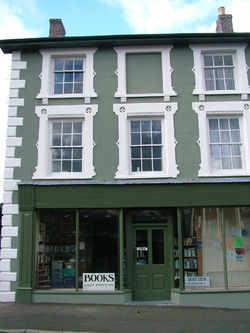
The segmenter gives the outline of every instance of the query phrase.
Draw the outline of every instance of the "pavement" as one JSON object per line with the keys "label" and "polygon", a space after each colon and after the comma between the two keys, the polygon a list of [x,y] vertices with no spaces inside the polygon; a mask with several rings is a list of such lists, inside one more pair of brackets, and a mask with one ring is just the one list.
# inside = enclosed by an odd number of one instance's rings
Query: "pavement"
{"label": "pavement", "polygon": [[183,307],[169,304],[153,305],[138,304],[122,305],[85,305],[63,304],[32,304],[0,303],[0,333],[7,332],[17,333],[64,332],[127,333],[212,333],[250,333],[250,310],[240,310],[213,308]]}

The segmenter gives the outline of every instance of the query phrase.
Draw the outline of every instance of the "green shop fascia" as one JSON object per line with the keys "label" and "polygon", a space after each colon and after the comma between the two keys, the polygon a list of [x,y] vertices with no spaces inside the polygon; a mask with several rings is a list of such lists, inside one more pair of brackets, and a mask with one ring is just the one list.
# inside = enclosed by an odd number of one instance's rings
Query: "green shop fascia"
{"label": "green shop fascia", "polygon": [[169,301],[183,305],[250,308],[250,190],[248,178],[224,178],[180,181],[176,180],[100,181],[95,182],[85,181],[37,181],[20,183],[18,191],[21,221],[19,255],[19,268],[16,301],[22,303],[40,302],[122,304],[137,301]]}

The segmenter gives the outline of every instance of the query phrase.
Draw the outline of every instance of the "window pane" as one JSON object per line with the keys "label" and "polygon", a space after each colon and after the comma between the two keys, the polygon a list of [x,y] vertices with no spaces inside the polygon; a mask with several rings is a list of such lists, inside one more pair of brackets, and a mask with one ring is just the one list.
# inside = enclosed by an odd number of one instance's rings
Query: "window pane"
{"label": "window pane", "polygon": [[52,142],[52,146],[61,146],[61,135],[53,135]]}
{"label": "window pane", "polygon": [[61,159],[61,149],[52,149],[52,158],[53,160],[57,159]]}
{"label": "window pane", "polygon": [[217,66],[223,66],[223,60],[222,56],[218,55],[220,56],[214,56],[214,65]]}
{"label": "window pane", "polygon": [[61,133],[62,123],[60,122],[54,122],[53,125],[53,133]]}
{"label": "window pane", "polygon": [[63,66],[64,62],[63,60],[55,60],[54,63],[54,70],[57,71],[62,71],[63,70]]}
{"label": "window pane", "polygon": [[210,131],[210,141],[211,143],[215,142],[216,143],[220,142],[219,131]]}
{"label": "window pane", "polygon": [[131,133],[131,144],[134,145],[139,145],[140,143],[140,133]]}
{"label": "window pane", "polygon": [[225,169],[232,169],[232,167],[231,158],[229,157],[222,157],[222,168]]}
{"label": "window pane", "polygon": [[235,145],[231,145],[232,156],[241,156],[241,146],[239,145],[233,144]]}
{"label": "window pane", "polygon": [[151,144],[151,137],[150,133],[142,133],[142,144]]}
{"label": "window pane", "polygon": [[225,83],[226,81],[226,89],[229,90],[234,90],[235,88],[234,80],[232,79],[226,79]]}
{"label": "window pane", "polygon": [[62,158],[65,159],[71,159],[71,157],[72,149],[70,148],[65,148],[67,149],[62,149]]}
{"label": "window pane", "polygon": [[213,60],[212,56],[205,56],[203,57],[204,61],[204,65],[207,66],[213,66]]}
{"label": "window pane", "polygon": [[217,90],[225,90],[225,87],[224,80],[217,79],[216,81],[215,79],[216,89]]}
{"label": "window pane", "polygon": [[73,163],[73,172],[81,172],[82,170],[82,161],[80,160],[81,161],[77,160],[74,160]]}
{"label": "window pane", "polygon": [[73,82],[73,73],[65,73],[65,82],[69,82],[69,83]]}
{"label": "window pane", "polygon": [[141,158],[141,148],[139,147],[131,147],[131,157],[134,158]]}
{"label": "window pane", "polygon": [[224,78],[223,71],[223,69],[216,69],[214,70],[215,74],[215,78],[218,79]]}
{"label": "window pane", "polygon": [[82,159],[82,148],[73,148],[73,159]]}
{"label": "window pane", "polygon": [[163,230],[161,229],[157,230],[152,230],[152,263],[155,264],[164,264],[164,243]]}
{"label": "window pane", "polygon": [[65,70],[73,70],[73,60],[65,60]]}
{"label": "window pane", "polygon": [[161,133],[152,133],[153,144],[161,144],[162,143],[161,138]]}
{"label": "window pane", "polygon": [[74,69],[77,70],[83,70],[83,60],[75,60],[74,63]]}
{"label": "window pane", "polygon": [[230,124],[230,128],[233,130],[239,129],[239,119],[229,119]]}
{"label": "window pane", "polygon": [[142,171],[141,168],[141,160],[132,160],[132,172],[138,172]]}
{"label": "window pane", "polygon": [[205,68],[204,72],[205,74],[205,78],[208,79],[213,79],[214,77],[214,73],[213,69],[209,69]]}
{"label": "window pane", "polygon": [[153,170],[156,171],[162,171],[162,160],[160,159],[154,159],[153,162]]}
{"label": "window pane", "polygon": [[143,159],[145,160],[142,160],[143,166],[143,171],[152,171],[152,161],[151,159],[147,160]]}
{"label": "window pane", "polygon": [[225,130],[225,129],[229,129],[228,119],[224,119],[223,118],[219,119],[219,121],[220,129]]}
{"label": "window pane", "polygon": [[142,132],[149,132],[150,130],[150,121],[146,120],[144,121],[143,119],[141,122],[141,128]]}
{"label": "window pane", "polygon": [[148,264],[148,231],[146,230],[136,230],[136,264],[139,265],[144,265]]}
{"label": "window pane", "polygon": [[70,161],[66,160],[62,160],[62,172],[71,172],[71,161],[69,160]]}
{"label": "window pane", "polygon": [[151,158],[152,157],[151,154],[151,147],[142,147],[142,158]]}
{"label": "window pane", "polygon": [[75,83],[74,86],[74,93],[82,93],[83,92],[83,88],[82,83]]}
{"label": "window pane", "polygon": [[52,164],[52,172],[61,172],[61,161],[53,161]]}
{"label": "window pane", "polygon": [[224,69],[225,77],[225,78],[229,79],[233,79],[233,69],[231,68],[226,68]]}
{"label": "window pane", "polygon": [[206,86],[206,90],[215,90],[215,85],[214,80],[206,80],[205,82]]}
{"label": "window pane", "polygon": [[71,133],[72,131],[72,122],[63,122],[63,133]]}
{"label": "window pane", "polygon": [[83,73],[81,72],[78,72],[74,73],[74,82],[83,82]]}
{"label": "window pane", "polygon": [[73,145],[76,146],[78,145],[79,147],[82,143],[82,135],[81,134],[77,134],[73,136]]}
{"label": "window pane", "polygon": [[242,169],[242,161],[241,157],[232,157],[233,169]]}
{"label": "window pane", "polygon": [[54,89],[54,94],[62,94],[63,92],[63,84],[55,84]]}
{"label": "window pane", "polygon": [[218,119],[209,119],[209,129],[212,130],[218,130]]}
{"label": "window pane", "polygon": [[221,142],[230,142],[230,136],[229,131],[221,131]]}
{"label": "window pane", "polygon": [[64,134],[66,135],[63,135],[62,145],[65,146],[70,146],[71,144],[71,135],[70,135]]}
{"label": "window pane", "polygon": [[61,73],[55,73],[55,83],[63,83],[63,74]]}
{"label": "window pane", "polygon": [[159,120],[152,120],[152,131],[156,131],[160,132],[161,130],[161,121]]}
{"label": "window pane", "polygon": [[156,158],[158,157],[159,158],[163,157],[162,156],[162,147],[153,147],[153,157]]}
{"label": "window pane", "polygon": [[140,121],[131,121],[131,132],[140,132]]}
{"label": "window pane", "polygon": [[225,55],[224,58],[224,64],[227,66],[233,66],[233,60],[232,55]]}
{"label": "window pane", "polygon": [[225,157],[231,156],[231,154],[230,145],[229,145],[223,144],[225,145],[221,145],[221,155],[223,156],[227,156]]}
{"label": "window pane", "polygon": [[67,94],[68,93],[69,94],[73,92],[73,84],[70,84],[68,83],[64,85],[64,93]]}
{"label": "window pane", "polygon": [[82,123],[80,122],[74,122],[73,125],[73,132],[76,133],[82,133]]}
{"label": "window pane", "polygon": [[214,157],[219,157],[221,156],[220,149],[220,145],[213,145],[215,144],[211,145],[211,156]]}
{"label": "window pane", "polygon": [[234,142],[241,142],[240,132],[238,131],[232,131],[231,134],[231,141]]}

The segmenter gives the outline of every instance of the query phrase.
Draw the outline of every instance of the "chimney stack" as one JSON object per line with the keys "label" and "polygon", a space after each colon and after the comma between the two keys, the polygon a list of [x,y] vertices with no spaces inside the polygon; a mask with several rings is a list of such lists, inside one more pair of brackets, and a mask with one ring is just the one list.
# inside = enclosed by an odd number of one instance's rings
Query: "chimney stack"
{"label": "chimney stack", "polygon": [[218,12],[219,13],[218,18],[216,22],[216,32],[219,33],[229,33],[233,32],[232,14],[225,14],[225,7],[219,7]]}
{"label": "chimney stack", "polygon": [[53,38],[56,37],[65,37],[66,32],[63,24],[61,19],[50,19],[49,22],[50,22],[50,26],[49,37]]}

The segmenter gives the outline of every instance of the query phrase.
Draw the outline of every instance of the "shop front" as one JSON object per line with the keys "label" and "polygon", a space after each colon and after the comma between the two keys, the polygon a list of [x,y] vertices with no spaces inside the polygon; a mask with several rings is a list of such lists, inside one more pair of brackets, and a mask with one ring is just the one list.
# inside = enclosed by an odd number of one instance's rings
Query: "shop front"
{"label": "shop front", "polygon": [[[91,303],[122,304],[134,301],[171,301],[178,304],[208,306],[250,307],[250,217],[249,192],[247,184],[204,184],[110,185],[97,186],[89,185],[68,185],[40,184],[20,184],[19,189],[19,198],[22,218],[21,223],[19,266],[19,278],[17,294],[17,302]],[[63,193],[69,193],[65,199]]]}

